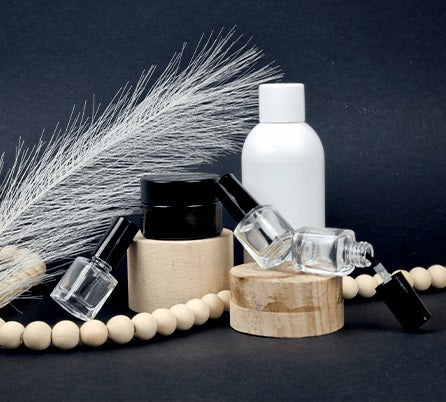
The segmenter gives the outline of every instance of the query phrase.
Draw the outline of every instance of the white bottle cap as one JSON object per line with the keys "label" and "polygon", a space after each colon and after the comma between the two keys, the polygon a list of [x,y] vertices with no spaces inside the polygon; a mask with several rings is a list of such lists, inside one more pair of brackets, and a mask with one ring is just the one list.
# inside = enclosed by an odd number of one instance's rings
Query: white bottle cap
{"label": "white bottle cap", "polygon": [[305,104],[304,85],[300,83],[277,83],[273,84],[263,84],[259,86],[259,119],[260,123],[293,123],[305,121]]}

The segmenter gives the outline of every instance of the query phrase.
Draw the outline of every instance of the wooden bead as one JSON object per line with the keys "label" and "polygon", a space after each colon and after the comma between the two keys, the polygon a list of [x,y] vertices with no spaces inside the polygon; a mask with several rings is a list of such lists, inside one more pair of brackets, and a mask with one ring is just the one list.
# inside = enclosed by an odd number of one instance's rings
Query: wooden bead
{"label": "wooden bead", "polygon": [[374,280],[375,280],[377,285],[379,285],[383,283],[383,280],[381,276],[377,273],[374,275],[373,276]]}
{"label": "wooden bead", "polygon": [[80,337],[80,333],[78,325],[71,321],[67,320],[64,320],[59,322],[53,327],[51,336],[53,345],[58,348],[66,350],[71,349],[77,346],[79,342]]}
{"label": "wooden bead", "polygon": [[413,286],[416,290],[421,291],[427,290],[431,285],[432,283],[432,279],[429,273],[425,268],[421,267],[415,267],[410,270],[410,272],[414,282]]}
{"label": "wooden bead", "polygon": [[428,271],[431,277],[432,285],[432,286],[436,288],[442,288],[446,287],[446,268],[441,265],[436,264],[428,268]]}
{"label": "wooden bead", "polygon": [[133,338],[135,330],[132,320],[128,317],[124,315],[117,315],[108,320],[106,325],[108,330],[108,338],[114,342],[120,344],[124,344],[129,342]]}
{"label": "wooden bead", "polygon": [[45,350],[50,346],[51,342],[51,335],[52,331],[50,326],[46,323],[42,321],[34,321],[27,325],[23,333],[23,341],[26,346],[30,349],[35,350]]}
{"label": "wooden bead", "polygon": [[93,347],[97,347],[103,345],[107,341],[108,335],[108,330],[106,325],[102,322],[98,320],[91,320],[86,322],[81,326],[80,331],[80,338],[83,344]]}
{"label": "wooden bead", "polygon": [[404,276],[407,281],[410,285],[412,288],[414,284],[414,283],[413,279],[410,273],[406,270],[397,270],[392,273],[393,274],[394,274],[398,272],[401,272]]}
{"label": "wooden bead", "polygon": [[175,316],[177,321],[176,328],[180,330],[187,330],[191,328],[194,324],[195,320],[195,316],[193,311],[188,307],[184,304],[177,304],[170,308],[170,310]]}
{"label": "wooden bead", "polygon": [[203,324],[209,319],[210,315],[210,309],[208,305],[203,300],[199,299],[190,299],[186,304],[186,306],[190,308],[194,313],[195,317],[195,325],[201,325]]}
{"label": "wooden bead", "polygon": [[25,329],[23,325],[15,321],[10,321],[3,324],[0,328],[0,346],[6,349],[13,349],[17,348],[21,345],[23,333]]}
{"label": "wooden bead", "polygon": [[151,314],[144,312],[145,313],[140,313],[134,316],[132,319],[133,324],[135,328],[135,337],[142,340],[148,340],[152,338],[156,334],[157,330],[157,321],[155,317]]}
{"label": "wooden bead", "polygon": [[342,277],[342,286],[343,298],[346,299],[352,299],[357,296],[358,292],[358,285],[354,278],[353,278],[349,276],[346,276]]}
{"label": "wooden bead", "polygon": [[355,279],[358,285],[358,292],[360,296],[365,297],[367,298],[372,297],[376,294],[376,288],[377,284],[375,280],[372,276],[365,274],[361,274],[363,275],[360,275]]}
{"label": "wooden bead", "polygon": [[165,308],[159,308],[152,312],[152,315],[156,318],[157,322],[157,332],[162,335],[167,336],[171,334],[175,331],[177,323],[175,315],[169,310]]}
{"label": "wooden bead", "polygon": [[210,312],[210,318],[213,319],[219,318],[223,313],[224,311],[224,303],[216,294],[212,293],[209,293],[204,296],[200,299],[203,301],[209,306]]}
{"label": "wooden bead", "polygon": [[216,295],[223,301],[224,305],[224,310],[228,312],[230,309],[230,302],[231,294],[230,290],[222,290]]}

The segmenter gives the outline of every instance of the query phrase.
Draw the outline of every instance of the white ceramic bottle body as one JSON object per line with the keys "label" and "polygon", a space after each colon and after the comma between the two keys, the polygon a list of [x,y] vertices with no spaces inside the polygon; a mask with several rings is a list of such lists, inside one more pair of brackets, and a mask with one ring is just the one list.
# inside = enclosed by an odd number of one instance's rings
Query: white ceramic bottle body
{"label": "white ceramic bottle body", "polygon": [[295,229],[305,226],[318,227],[325,227],[325,173],[324,152],[322,144],[316,132],[305,122],[296,123],[260,123],[250,132],[245,141],[242,153],[242,182],[245,187],[260,204],[272,204]]}

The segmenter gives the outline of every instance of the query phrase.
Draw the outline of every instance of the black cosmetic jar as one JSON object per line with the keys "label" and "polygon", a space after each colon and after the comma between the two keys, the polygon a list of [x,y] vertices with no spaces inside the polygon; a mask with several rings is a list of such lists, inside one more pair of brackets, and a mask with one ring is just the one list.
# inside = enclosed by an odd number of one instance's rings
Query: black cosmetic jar
{"label": "black cosmetic jar", "polygon": [[219,176],[208,173],[183,173],[181,174],[149,175],[141,178],[142,233],[146,238],[164,240],[188,240],[208,238],[218,236],[222,231],[222,206],[216,197],[216,182]]}

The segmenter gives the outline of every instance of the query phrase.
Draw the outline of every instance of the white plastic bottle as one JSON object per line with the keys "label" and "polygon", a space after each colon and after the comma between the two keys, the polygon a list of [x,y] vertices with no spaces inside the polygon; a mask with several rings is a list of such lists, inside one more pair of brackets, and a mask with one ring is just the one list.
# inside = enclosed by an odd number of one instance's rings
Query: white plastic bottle
{"label": "white plastic bottle", "polygon": [[304,85],[299,83],[260,84],[259,91],[259,122],[249,134],[245,141],[242,152],[242,181],[244,186],[260,204],[272,204],[295,229],[305,226],[316,227],[325,227],[325,195],[324,152],[322,144],[317,134],[305,121],[305,106]]}

